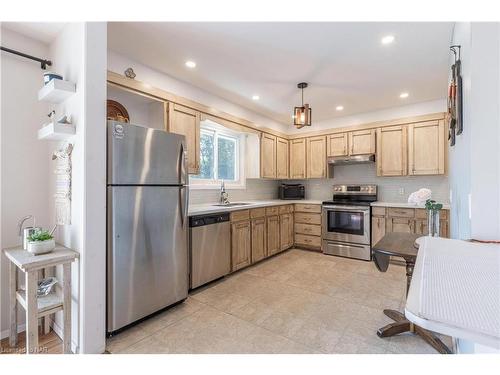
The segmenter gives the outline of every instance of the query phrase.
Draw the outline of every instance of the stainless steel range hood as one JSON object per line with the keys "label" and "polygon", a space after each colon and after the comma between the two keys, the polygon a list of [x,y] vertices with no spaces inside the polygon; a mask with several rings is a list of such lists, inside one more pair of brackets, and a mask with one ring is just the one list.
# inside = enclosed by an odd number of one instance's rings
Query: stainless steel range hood
{"label": "stainless steel range hood", "polygon": [[344,156],[340,156],[330,157],[329,156],[327,160],[329,165],[341,165],[358,164],[362,164],[371,163],[375,162],[375,154],[366,154],[366,155]]}

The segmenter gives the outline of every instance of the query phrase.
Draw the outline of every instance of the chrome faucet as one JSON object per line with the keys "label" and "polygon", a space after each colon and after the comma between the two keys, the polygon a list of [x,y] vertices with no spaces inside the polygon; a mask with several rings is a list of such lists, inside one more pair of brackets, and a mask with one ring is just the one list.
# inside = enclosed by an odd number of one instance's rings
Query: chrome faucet
{"label": "chrome faucet", "polygon": [[220,195],[220,196],[219,200],[220,204],[229,204],[228,194],[225,189],[225,184],[223,179],[221,182]]}

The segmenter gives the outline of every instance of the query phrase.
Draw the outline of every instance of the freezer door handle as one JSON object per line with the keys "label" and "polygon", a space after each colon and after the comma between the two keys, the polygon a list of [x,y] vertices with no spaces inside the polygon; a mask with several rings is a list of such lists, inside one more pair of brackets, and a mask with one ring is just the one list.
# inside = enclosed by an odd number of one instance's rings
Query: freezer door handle
{"label": "freezer door handle", "polygon": [[186,159],[184,143],[180,142],[180,150],[178,162],[178,170],[179,176],[178,175],[179,184],[183,186],[186,182]]}

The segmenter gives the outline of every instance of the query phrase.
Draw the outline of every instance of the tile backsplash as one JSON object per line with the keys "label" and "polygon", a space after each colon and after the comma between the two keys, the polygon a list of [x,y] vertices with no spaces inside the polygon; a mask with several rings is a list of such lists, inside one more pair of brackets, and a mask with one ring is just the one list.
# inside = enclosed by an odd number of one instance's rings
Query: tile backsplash
{"label": "tile backsplash", "polygon": [[[299,181],[305,185],[306,191],[306,199],[328,200],[332,198],[332,185],[337,184],[376,184],[378,187],[378,200],[389,202],[407,202],[408,196],[413,192],[421,188],[429,188],[432,192],[432,198],[440,202],[445,203],[449,203],[449,185],[447,176],[416,176],[394,177],[377,177],[375,164],[361,164],[357,165],[347,165],[334,167],[334,174],[332,179],[314,179]],[[403,194],[399,194],[401,189],[403,189]]]}
{"label": "tile backsplash", "polygon": [[[334,167],[334,178],[326,179],[294,180],[284,180],[285,183],[301,183],[305,185],[306,193],[306,199],[321,200],[328,200],[332,198],[332,184],[378,184],[378,200],[389,202],[407,202],[409,194],[421,188],[429,188],[432,192],[432,198],[443,203],[449,203],[449,185],[447,176],[416,176],[394,177],[376,177],[375,164],[359,164]],[[245,189],[228,189],[229,199],[234,201],[278,199],[278,186],[282,181],[258,179],[247,179]],[[190,190],[190,204],[216,203],[219,198],[219,190]],[[400,194],[400,189],[403,189],[403,194]]]}
{"label": "tile backsplash", "polygon": [[[227,189],[230,201],[260,200],[273,199],[278,199],[278,187],[280,182],[275,180],[253,179],[246,179],[246,189]],[[218,202],[220,190],[216,189],[205,190],[191,189],[190,192],[190,204],[195,204],[214,203]]]}

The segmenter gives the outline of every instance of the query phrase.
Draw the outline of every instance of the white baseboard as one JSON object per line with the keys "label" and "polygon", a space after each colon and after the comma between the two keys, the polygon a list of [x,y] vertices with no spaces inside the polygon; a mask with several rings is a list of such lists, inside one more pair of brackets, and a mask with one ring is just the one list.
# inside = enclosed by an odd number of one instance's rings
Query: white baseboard
{"label": "white baseboard", "polygon": [[[51,319],[50,322],[50,324],[53,330],[61,339],[62,341],[63,334],[63,330],[55,321]],[[78,348],[79,350],[77,343],[74,342],[72,338],[71,343],[71,351],[76,354],[77,352],[78,354]]]}
{"label": "white baseboard", "polygon": [[[10,336],[10,329],[6,329],[6,330],[0,332],[0,339],[2,339],[6,338]],[[22,325],[18,325],[17,329],[18,333],[25,331],[26,327],[25,328],[25,324],[20,324]]]}

